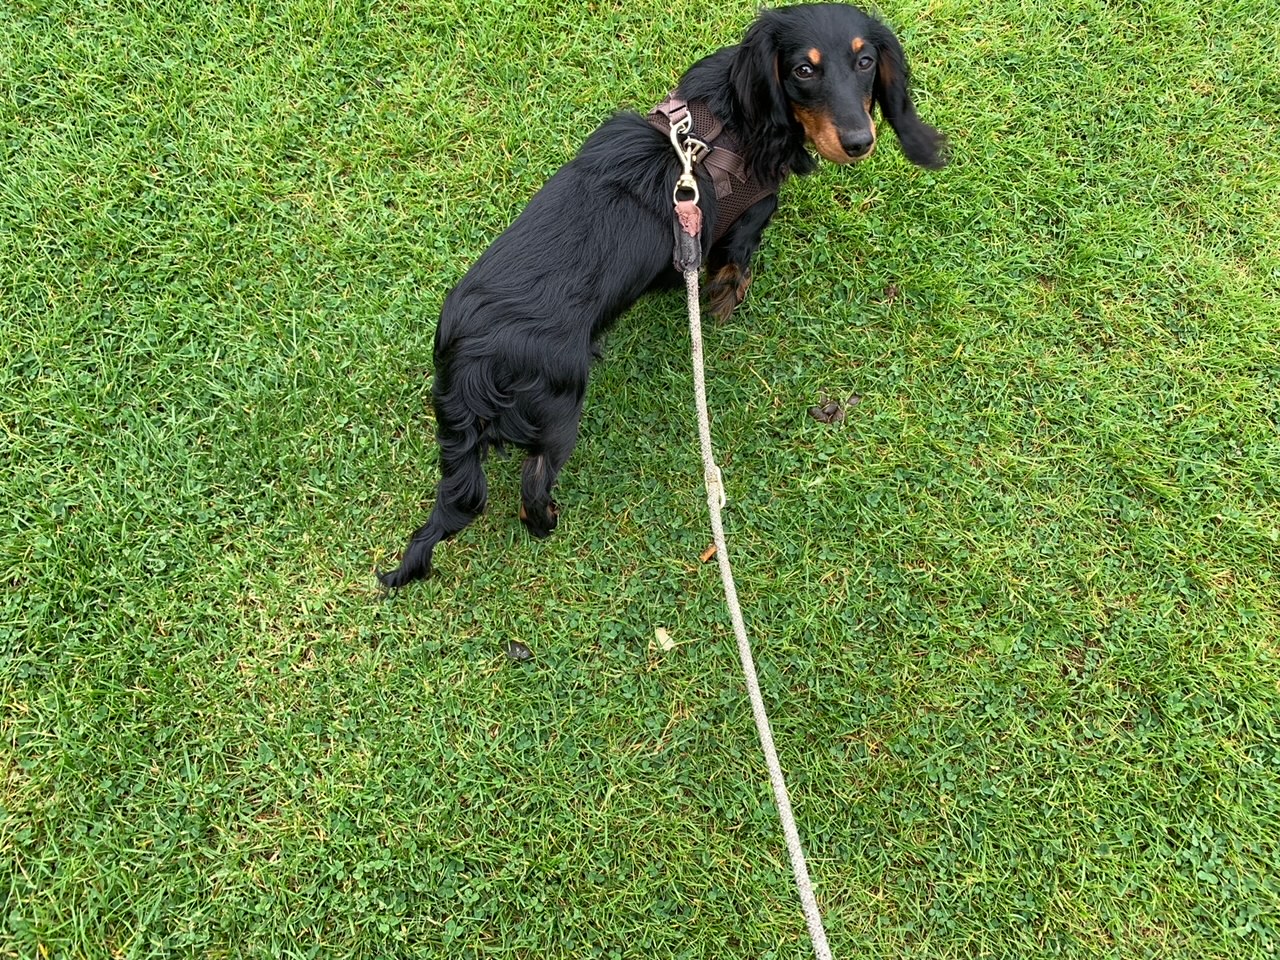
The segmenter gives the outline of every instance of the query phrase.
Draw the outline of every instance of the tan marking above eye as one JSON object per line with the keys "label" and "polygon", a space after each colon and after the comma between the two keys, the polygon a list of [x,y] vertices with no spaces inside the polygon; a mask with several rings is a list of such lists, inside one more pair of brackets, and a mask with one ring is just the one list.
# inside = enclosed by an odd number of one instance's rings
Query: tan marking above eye
{"label": "tan marking above eye", "polygon": [[854,53],[858,53],[866,46],[865,41],[862,37],[857,37],[852,40],[851,46]]}
{"label": "tan marking above eye", "polygon": [[820,64],[822,59],[821,52],[818,48],[812,48],[807,52],[807,57],[810,62],[811,63],[816,66]]}

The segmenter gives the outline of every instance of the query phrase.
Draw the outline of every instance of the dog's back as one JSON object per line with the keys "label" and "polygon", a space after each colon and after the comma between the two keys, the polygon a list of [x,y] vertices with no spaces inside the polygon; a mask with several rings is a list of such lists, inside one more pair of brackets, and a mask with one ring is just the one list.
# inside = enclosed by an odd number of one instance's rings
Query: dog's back
{"label": "dog's back", "polygon": [[556,355],[569,347],[586,346],[642,294],[670,264],[670,205],[654,202],[662,194],[669,198],[677,167],[665,141],[638,114],[622,112],[594,132],[575,157],[553,175],[506,230],[482,254],[446,298],[436,336],[436,364],[447,362],[461,340],[484,340],[473,356],[500,355],[502,337],[513,337],[524,367],[532,366],[527,349],[547,348]]}

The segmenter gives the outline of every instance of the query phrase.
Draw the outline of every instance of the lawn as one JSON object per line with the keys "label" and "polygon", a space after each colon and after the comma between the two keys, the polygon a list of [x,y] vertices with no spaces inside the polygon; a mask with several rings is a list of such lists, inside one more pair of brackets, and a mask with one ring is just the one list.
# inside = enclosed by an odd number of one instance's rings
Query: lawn
{"label": "lawn", "polygon": [[[494,461],[490,512],[436,555],[436,576],[385,602],[374,583],[429,507],[436,475],[428,394],[433,327],[444,293],[588,132],[618,106],[648,107],[695,58],[742,35],[752,4],[435,0],[230,2],[9,0],[0,7],[0,483],[11,525],[0,540],[0,957],[802,958],[810,954],[713,564],[698,561],[708,540],[681,292],[644,300],[615,328],[591,386],[580,444],[561,481],[559,531],[533,543],[516,520],[518,462]],[[709,385],[738,583],[828,933],[838,958],[1267,958],[1280,952],[1280,16],[1276,1],[900,0],[880,10],[904,39],[923,116],[951,135],[953,164],[938,173],[912,168],[887,132],[874,159],[787,183],[746,304],[708,332]],[[805,413],[824,394],[862,398],[841,424],[818,423]],[[509,640],[530,646],[530,663],[505,656]]]}

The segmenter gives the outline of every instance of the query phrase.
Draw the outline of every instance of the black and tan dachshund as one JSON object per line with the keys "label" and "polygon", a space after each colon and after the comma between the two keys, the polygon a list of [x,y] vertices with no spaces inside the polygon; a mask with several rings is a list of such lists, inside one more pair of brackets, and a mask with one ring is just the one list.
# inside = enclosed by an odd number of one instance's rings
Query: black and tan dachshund
{"label": "black and tan dachshund", "polygon": [[[680,166],[665,129],[670,117],[620,112],[591,134],[577,156],[553,175],[508,229],[486,250],[445,299],[435,338],[433,396],[442,472],[430,518],[410,538],[398,568],[378,576],[391,589],[430,574],[434,546],[465,528],[486,507],[487,486],[483,465],[488,449],[514,445],[527,451],[522,473],[520,517],[534,537],[546,537],[558,522],[552,487],[575,446],[589,373],[599,336],[644,292],[680,281],[673,267],[672,192]],[[747,293],[750,261],[777,206],[776,188],[790,174],[810,174],[817,165],[807,148],[840,165],[868,157],[876,145],[875,108],[894,130],[908,159],[931,169],[943,165],[944,137],[919,119],[908,89],[908,69],[901,46],[889,29],[853,5],[833,4],[802,5],[765,11],[751,26],[741,44],[721,49],[696,63],[681,79],[671,102],[686,106],[694,119],[693,136],[715,134],[712,150],[698,170],[703,218],[702,246],[708,277],[706,294],[713,312],[726,317]],[[713,179],[714,158],[727,161]]]}

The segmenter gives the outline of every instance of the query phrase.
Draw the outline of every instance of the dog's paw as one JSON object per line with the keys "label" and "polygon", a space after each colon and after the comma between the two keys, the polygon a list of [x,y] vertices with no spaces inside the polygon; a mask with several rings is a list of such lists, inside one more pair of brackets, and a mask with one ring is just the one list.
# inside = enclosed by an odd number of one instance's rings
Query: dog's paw
{"label": "dog's paw", "polygon": [[384,572],[379,569],[375,569],[375,575],[385,597],[395,596],[398,591],[405,583],[409,582],[407,578],[403,577],[399,568]]}
{"label": "dog's paw", "polygon": [[552,501],[539,516],[535,513],[531,514],[522,502],[519,513],[520,520],[524,523],[530,535],[538,539],[544,539],[552,533],[558,524],[559,512],[559,505]]}
{"label": "dog's paw", "polygon": [[383,590],[384,595],[389,598],[395,595],[399,589],[416,580],[425,579],[431,575],[431,566],[416,570],[410,569],[403,564],[392,570],[384,572],[375,568],[375,574]]}
{"label": "dog's paw", "polygon": [[718,270],[710,279],[706,290],[709,309],[713,315],[722,320],[726,319],[745,298],[752,279],[750,267],[743,268],[731,262]]}

